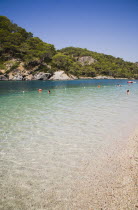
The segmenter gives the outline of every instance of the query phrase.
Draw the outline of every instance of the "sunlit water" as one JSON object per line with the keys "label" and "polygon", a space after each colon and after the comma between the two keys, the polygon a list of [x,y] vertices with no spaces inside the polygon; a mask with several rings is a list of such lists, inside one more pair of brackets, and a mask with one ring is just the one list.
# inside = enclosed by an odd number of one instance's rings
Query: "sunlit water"
{"label": "sunlit water", "polygon": [[[0,82],[0,167],[1,195],[0,208],[5,209],[76,209],[70,206],[73,201],[73,197],[78,181],[81,189],[81,180],[85,179],[89,182],[97,180],[91,180],[87,174],[87,170],[92,169],[93,173],[99,174],[106,155],[110,156],[116,153],[120,153],[123,147],[126,143],[127,138],[133,130],[138,120],[138,81],[134,84],[128,85],[126,80],[77,80],[75,81],[28,81],[18,82],[14,81]],[[126,89],[130,89],[130,95],[126,94]],[[40,94],[37,90],[40,88],[44,89]],[[50,94],[46,93],[48,89],[52,90]],[[117,87],[116,84],[121,84],[121,87]],[[96,85],[101,85],[100,89]]]}

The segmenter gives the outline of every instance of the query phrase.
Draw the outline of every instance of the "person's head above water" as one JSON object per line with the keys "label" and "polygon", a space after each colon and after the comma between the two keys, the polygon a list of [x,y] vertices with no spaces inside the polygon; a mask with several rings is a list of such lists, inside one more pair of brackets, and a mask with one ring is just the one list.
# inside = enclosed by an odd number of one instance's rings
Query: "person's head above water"
{"label": "person's head above water", "polygon": [[127,90],[127,94],[131,93],[129,92],[131,91]]}

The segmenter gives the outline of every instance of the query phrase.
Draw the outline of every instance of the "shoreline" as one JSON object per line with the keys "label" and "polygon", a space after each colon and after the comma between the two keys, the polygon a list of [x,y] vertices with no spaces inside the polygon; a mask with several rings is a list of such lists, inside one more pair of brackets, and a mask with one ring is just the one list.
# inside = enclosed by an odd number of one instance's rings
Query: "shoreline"
{"label": "shoreline", "polygon": [[[103,77],[99,78],[101,77],[96,78],[92,77],[87,77],[73,78],[75,79],[69,78],[67,78],[63,79],[65,78],[57,79],[29,79],[31,80],[27,79],[28,80],[20,79],[7,79],[6,77],[6,79],[2,77],[0,77],[0,81],[64,81],[68,80],[66,81],[73,80],[129,80],[129,78],[110,78],[106,77],[102,78]],[[131,80],[136,80],[138,79],[131,78]]]}
{"label": "shoreline", "polygon": [[0,81],[40,81],[38,80],[45,81],[56,81],[73,80],[89,80],[87,79],[93,80],[97,80],[102,79],[102,80],[106,79],[111,80],[118,80],[118,79],[122,80],[126,80],[130,79],[133,80],[137,80],[134,78],[125,78],[119,77],[121,78],[115,77],[102,75],[98,75],[94,77],[87,77],[79,76],[79,77],[72,75],[68,75],[63,71],[55,71],[53,75],[49,73],[40,72],[35,74],[36,75],[31,74],[27,74],[27,76],[21,73],[16,74],[4,75],[6,74],[1,75],[0,73]]}
{"label": "shoreline", "polygon": [[[90,78],[84,77],[85,78],[81,77],[80,78],[72,79],[54,79],[40,80],[42,79],[38,80],[40,79],[36,80],[35,79],[29,80],[19,80],[5,79],[0,79],[0,82],[7,81],[5,82],[10,81],[22,81],[20,82],[27,81],[67,81],[82,80],[129,80],[129,78],[92,78],[88,77]],[[138,80],[133,78],[132,78],[131,80]]]}

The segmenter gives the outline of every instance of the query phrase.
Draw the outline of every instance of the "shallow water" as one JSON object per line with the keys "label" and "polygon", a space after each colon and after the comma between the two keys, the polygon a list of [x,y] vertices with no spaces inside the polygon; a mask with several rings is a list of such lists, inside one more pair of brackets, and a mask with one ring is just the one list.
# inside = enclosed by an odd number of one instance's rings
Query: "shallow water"
{"label": "shallow water", "polygon": [[[75,80],[73,81],[12,81],[0,82],[0,157],[1,161],[0,165],[2,198],[0,204],[1,209],[75,209],[75,205],[71,208],[73,204],[74,194],[77,182],[81,187],[81,181],[92,182],[96,182],[95,178],[96,174],[100,174],[102,168],[104,171],[104,164],[105,158],[121,152],[127,138],[133,130],[138,120],[138,111],[137,107],[138,101],[138,81],[134,84],[128,85],[126,80]],[[93,180],[86,172],[90,168],[93,172]],[[130,89],[130,95],[126,94],[126,89]],[[36,90],[40,88],[44,90],[40,93]],[[52,90],[50,94],[46,93],[48,89]],[[121,87],[117,87],[116,84],[121,84]],[[100,89],[96,85],[101,85]]]}

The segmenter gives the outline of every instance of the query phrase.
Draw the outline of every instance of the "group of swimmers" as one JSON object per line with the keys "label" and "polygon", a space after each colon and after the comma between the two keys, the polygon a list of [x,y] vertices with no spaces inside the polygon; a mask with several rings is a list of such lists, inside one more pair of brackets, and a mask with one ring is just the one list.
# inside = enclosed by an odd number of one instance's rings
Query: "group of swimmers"
{"label": "group of swimmers", "polygon": [[[126,91],[127,95],[130,93],[130,90],[128,90]],[[38,92],[42,92],[42,89],[38,89]],[[117,84],[116,86],[117,86],[121,87],[122,85]],[[47,91],[49,95],[51,92],[50,90]],[[100,88],[102,86],[99,85],[96,87]],[[23,92],[24,92],[24,91],[23,90]]]}
{"label": "group of swimmers", "polygon": [[[119,84],[115,85],[118,87],[122,87],[123,86]],[[127,95],[130,93],[130,90],[128,90],[126,91]]]}
{"label": "group of swimmers", "polygon": [[[122,87],[123,86],[119,84],[115,85],[118,87]],[[130,93],[130,90],[128,90],[126,91],[127,95]],[[100,88],[102,86],[99,85],[96,87]]]}

